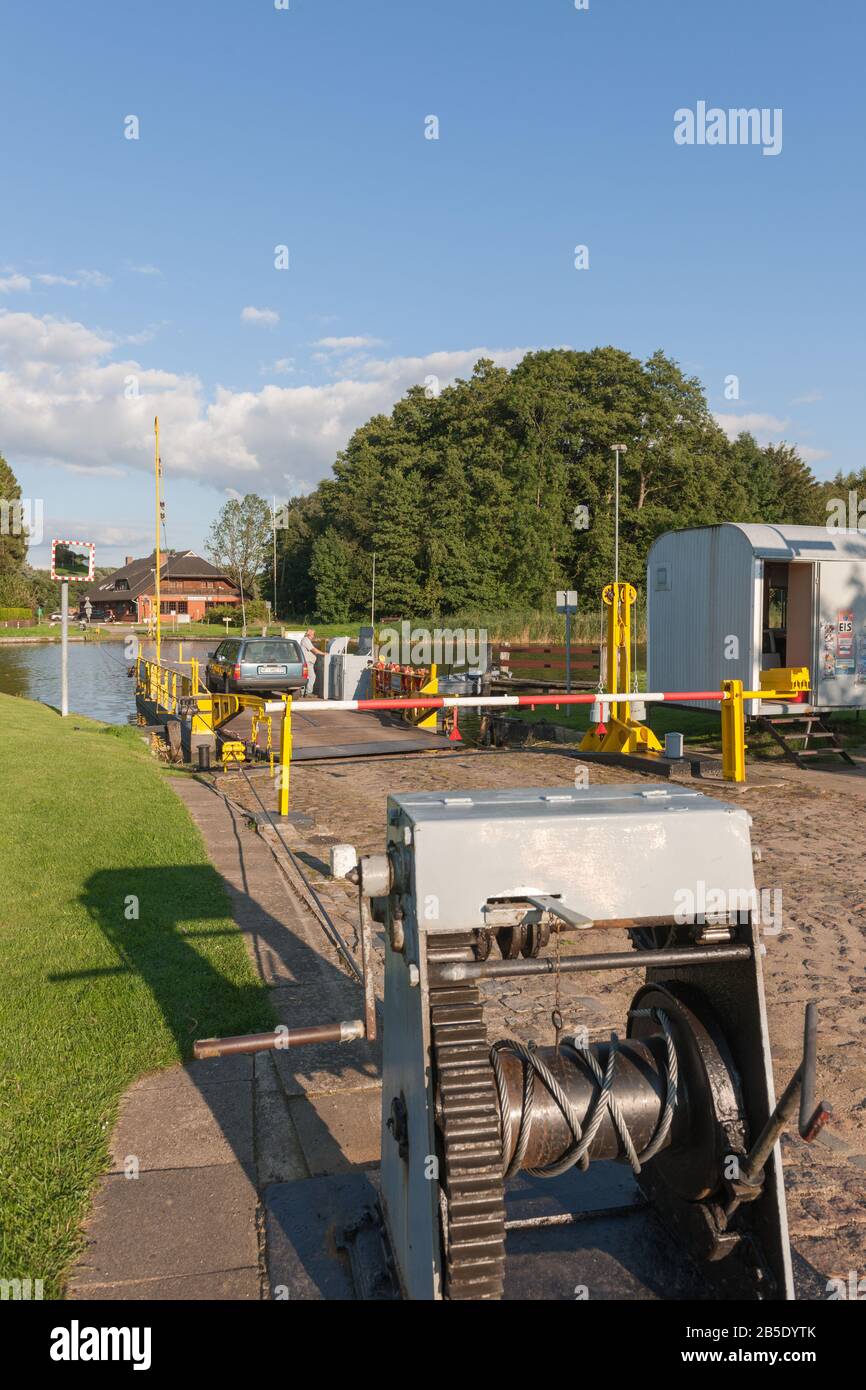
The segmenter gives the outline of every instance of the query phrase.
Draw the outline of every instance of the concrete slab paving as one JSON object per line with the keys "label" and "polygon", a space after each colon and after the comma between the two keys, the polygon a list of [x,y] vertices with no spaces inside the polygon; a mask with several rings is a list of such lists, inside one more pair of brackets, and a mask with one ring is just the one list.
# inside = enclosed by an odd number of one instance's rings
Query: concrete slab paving
{"label": "concrete slab paving", "polygon": [[294,1097],[289,1102],[291,1116],[310,1174],[316,1176],[346,1172],[361,1168],[379,1165],[381,1144],[381,1086],[373,1089],[328,1095],[314,1095]]}
{"label": "concrete slab paving", "polygon": [[225,1163],[217,1166],[143,1172],[136,1180],[113,1174],[103,1181],[89,1224],[87,1250],[77,1266],[71,1285],[79,1297],[87,1296],[87,1288],[152,1278],[212,1274],[258,1266],[259,1254],[256,1218],[257,1200],[256,1187],[238,1163]]}
{"label": "concrete slab paving", "polygon": [[70,1291],[70,1297],[77,1300],[94,1299],[113,1301],[175,1301],[180,1300],[259,1301],[262,1297],[261,1276],[257,1265],[242,1269],[188,1276],[125,1281],[96,1286],[91,1285]]}
{"label": "concrete slab paving", "polygon": [[211,1166],[238,1162],[250,1175],[254,1171],[252,1094],[249,1082],[245,1081],[187,1086],[181,1090],[134,1085],[124,1098],[119,1119],[112,1137],[112,1172],[125,1173],[130,1157],[137,1159],[141,1171]]}
{"label": "concrete slab paving", "polygon": [[257,1147],[257,1170],[259,1186],[263,1188],[269,1184],[296,1181],[309,1178],[310,1171],[300,1139],[293,1123],[286,1098],[281,1090],[260,1091],[257,1086],[255,1100]]}

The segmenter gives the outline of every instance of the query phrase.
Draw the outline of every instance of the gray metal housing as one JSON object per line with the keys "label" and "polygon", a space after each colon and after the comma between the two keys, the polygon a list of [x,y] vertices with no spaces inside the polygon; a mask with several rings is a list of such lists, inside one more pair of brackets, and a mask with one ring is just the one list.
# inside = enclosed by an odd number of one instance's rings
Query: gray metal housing
{"label": "gray metal housing", "polygon": [[388,797],[388,840],[411,851],[410,889],[422,930],[430,934],[468,930],[488,926],[491,902],[545,895],[560,899],[564,906],[592,920],[676,916],[688,898],[716,891],[747,896],[754,891],[749,815],[743,807],[728,805],[687,788],[651,784],[457,792],[425,792]]}

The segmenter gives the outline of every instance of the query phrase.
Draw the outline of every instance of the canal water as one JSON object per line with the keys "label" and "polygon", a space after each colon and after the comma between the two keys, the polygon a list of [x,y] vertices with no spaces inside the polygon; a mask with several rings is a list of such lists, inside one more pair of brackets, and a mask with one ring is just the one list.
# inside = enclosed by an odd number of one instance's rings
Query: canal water
{"label": "canal water", "polygon": [[[69,643],[69,711],[114,724],[136,723],[134,681],[127,673],[135,653],[134,644],[127,650],[123,640],[101,640]],[[58,643],[0,644],[0,692],[23,697],[59,708],[61,649]],[[186,662],[192,654],[201,659],[218,644],[218,638],[183,641],[183,658]],[[177,658],[177,640],[163,637],[162,648],[164,660],[172,661]],[[144,643],[142,649],[145,656],[154,656],[154,644]]]}

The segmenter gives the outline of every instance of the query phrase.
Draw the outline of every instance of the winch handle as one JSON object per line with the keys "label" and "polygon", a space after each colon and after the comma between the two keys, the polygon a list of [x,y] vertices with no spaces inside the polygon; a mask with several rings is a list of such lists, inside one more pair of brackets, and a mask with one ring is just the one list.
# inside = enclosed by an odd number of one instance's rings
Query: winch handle
{"label": "winch handle", "polygon": [[803,1055],[800,1071],[800,1096],[798,1126],[800,1136],[808,1143],[812,1142],[826,1122],[832,1112],[830,1105],[822,1100],[816,1105],[815,1096],[817,1061],[817,1004],[808,1002],[805,1013]]}

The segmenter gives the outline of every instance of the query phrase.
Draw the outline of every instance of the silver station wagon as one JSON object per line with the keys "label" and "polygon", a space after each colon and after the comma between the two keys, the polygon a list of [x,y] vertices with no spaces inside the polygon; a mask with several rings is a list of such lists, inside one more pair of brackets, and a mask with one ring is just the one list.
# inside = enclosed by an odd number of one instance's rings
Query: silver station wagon
{"label": "silver station wagon", "polygon": [[209,653],[206,669],[206,683],[210,691],[232,693],[258,693],[270,691],[297,691],[305,689],[308,670],[299,644],[290,638],[226,638],[214,652]]}

